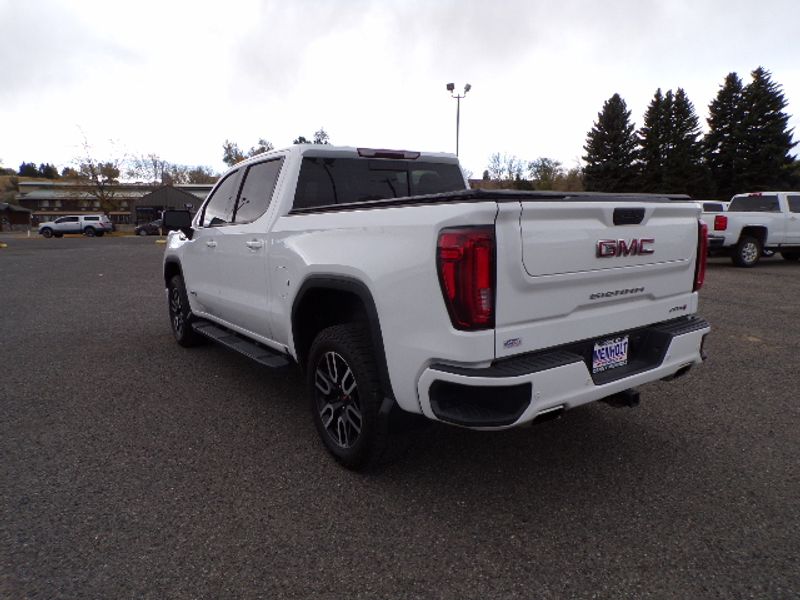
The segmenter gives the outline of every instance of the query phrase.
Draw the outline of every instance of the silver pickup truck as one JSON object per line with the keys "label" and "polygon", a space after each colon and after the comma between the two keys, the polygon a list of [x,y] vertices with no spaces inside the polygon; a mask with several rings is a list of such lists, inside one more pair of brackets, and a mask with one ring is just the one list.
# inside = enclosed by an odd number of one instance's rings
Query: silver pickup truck
{"label": "silver pickup truck", "polygon": [[54,220],[41,223],[38,229],[39,234],[46,238],[57,237],[61,237],[65,234],[83,234],[89,237],[101,237],[104,233],[113,231],[113,225],[108,216],[104,214],[86,214],[84,215],[69,215],[60,217]]}

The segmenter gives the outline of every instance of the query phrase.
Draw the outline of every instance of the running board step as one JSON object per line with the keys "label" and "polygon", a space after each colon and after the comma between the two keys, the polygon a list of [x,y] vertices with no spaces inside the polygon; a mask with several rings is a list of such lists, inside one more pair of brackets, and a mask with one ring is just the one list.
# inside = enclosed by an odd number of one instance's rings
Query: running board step
{"label": "running board step", "polygon": [[273,350],[249,340],[225,328],[206,321],[199,321],[192,324],[193,329],[198,333],[263,365],[272,368],[279,368],[288,366],[290,362],[287,357]]}

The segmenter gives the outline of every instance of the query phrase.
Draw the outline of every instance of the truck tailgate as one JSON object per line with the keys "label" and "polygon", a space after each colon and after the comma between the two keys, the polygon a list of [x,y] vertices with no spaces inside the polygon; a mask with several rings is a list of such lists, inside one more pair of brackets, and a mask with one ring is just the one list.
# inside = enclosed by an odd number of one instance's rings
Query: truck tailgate
{"label": "truck tailgate", "polygon": [[569,202],[523,201],[518,205],[502,204],[497,223],[498,246],[496,334],[496,354],[498,358],[623,331],[695,312],[697,299],[693,289],[700,208],[690,203],[660,202]]}

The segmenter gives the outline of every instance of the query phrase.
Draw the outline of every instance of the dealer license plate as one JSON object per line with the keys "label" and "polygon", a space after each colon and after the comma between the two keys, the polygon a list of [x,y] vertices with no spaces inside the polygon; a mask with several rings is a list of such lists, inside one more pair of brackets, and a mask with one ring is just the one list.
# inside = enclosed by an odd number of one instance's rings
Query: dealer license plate
{"label": "dealer license plate", "polygon": [[628,335],[600,341],[595,343],[593,352],[592,365],[592,370],[595,374],[626,365],[628,362]]}

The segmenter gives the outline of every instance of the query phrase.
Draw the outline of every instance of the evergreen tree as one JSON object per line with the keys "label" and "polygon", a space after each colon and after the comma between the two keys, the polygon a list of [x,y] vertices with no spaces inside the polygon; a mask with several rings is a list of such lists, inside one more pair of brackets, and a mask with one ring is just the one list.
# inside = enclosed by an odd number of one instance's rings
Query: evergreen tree
{"label": "evergreen tree", "polygon": [[709,130],[703,141],[705,158],[716,190],[716,198],[729,199],[736,193],[743,189],[739,182],[744,156],[741,152],[743,111],[742,101],[743,83],[735,72],[731,72],[726,77],[716,97],[709,105],[709,116],[707,120]]}
{"label": "evergreen tree", "polygon": [[644,116],[644,124],[638,133],[640,169],[639,191],[654,193],[682,193],[697,196],[706,196],[712,193],[713,185],[708,169],[703,160],[702,146],[698,139],[700,135],[699,121],[693,105],[682,88],[678,88],[676,94],[669,90],[664,95],[658,88]]}
{"label": "evergreen tree", "polygon": [[49,163],[42,163],[39,167],[39,176],[44,178],[51,179],[55,179],[59,177],[58,171],[56,167]]}
{"label": "evergreen tree", "polygon": [[39,171],[36,165],[32,161],[31,163],[21,162],[18,172],[18,175],[24,177],[39,177],[40,175]]}
{"label": "evergreen tree", "polygon": [[[662,184],[664,188],[660,191],[672,193],[684,193],[697,197],[708,197],[713,193],[710,173],[703,159],[702,143],[698,140],[701,133],[698,117],[693,104],[689,99],[684,89],[678,87],[669,106],[668,125],[664,135],[665,147]],[[667,91],[667,97],[671,97],[671,91]]]}
{"label": "evergreen tree", "polygon": [[790,180],[790,171],[793,159],[789,152],[796,144],[792,139],[793,130],[787,129],[789,116],[782,110],[788,105],[780,86],[771,80],[771,74],[761,66],[752,72],[752,81],[744,88],[741,99],[743,108],[741,149],[745,159],[740,176],[741,192],[784,188]]}
{"label": "evergreen tree", "polygon": [[789,175],[788,188],[793,190],[800,188],[800,159],[797,157],[795,157],[792,163],[789,167]]}
{"label": "evergreen tree", "polygon": [[644,115],[644,123],[638,132],[640,169],[639,191],[646,192],[664,192],[669,191],[664,188],[664,169],[668,146],[667,136],[670,128],[670,114],[672,109],[673,97],[671,90],[663,96],[660,88],[658,88]]}
{"label": "evergreen tree", "polygon": [[583,184],[588,191],[622,192],[632,191],[636,180],[636,173],[634,164],[636,156],[636,138],[634,133],[635,127],[630,121],[630,116],[625,101],[616,93],[605,102],[592,129],[588,132],[585,147],[586,154],[583,158],[585,162]]}

